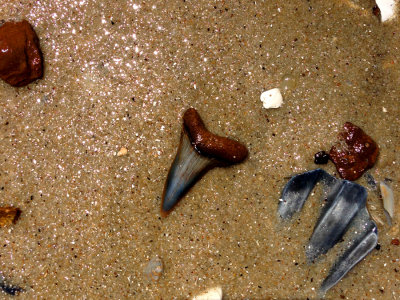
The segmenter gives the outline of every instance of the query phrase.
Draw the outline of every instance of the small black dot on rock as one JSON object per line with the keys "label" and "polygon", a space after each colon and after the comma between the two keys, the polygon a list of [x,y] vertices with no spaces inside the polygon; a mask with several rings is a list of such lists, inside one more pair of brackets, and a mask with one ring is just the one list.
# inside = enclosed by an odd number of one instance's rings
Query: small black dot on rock
{"label": "small black dot on rock", "polygon": [[375,248],[376,250],[380,250],[381,249],[381,245],[379,244],[377,244]]}
{"label": "small black dot on rock", "polygon": [[329,160],[329,154],[328,154],[324,151],[319,151],[321,152],[317,152],[314,156],[314,160],[315,164],[327,164]]}

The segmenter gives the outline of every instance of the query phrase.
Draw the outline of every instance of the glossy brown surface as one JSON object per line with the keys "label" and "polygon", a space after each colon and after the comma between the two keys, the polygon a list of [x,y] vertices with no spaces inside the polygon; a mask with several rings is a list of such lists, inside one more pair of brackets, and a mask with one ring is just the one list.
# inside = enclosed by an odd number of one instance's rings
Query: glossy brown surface
{"label": "glossy brown surface", "polygon": [[360,128],[349,122],[344,123],[344,130],[339,135],[340,142],[345,142],[332,147],[329,154],[331,159],[334,163],[341,177],[348,180],[356,180],[368,169],[372,167],[375,163],[379,153],[379,149],[376,143]]}
{"label": "glossy brown surface", "polygon": [[38,37],[29,23],[25,20],[18,22],[5,22],[0,28],[0,78],[13,86],[18,87],[24,86],[39,78],[41,78],[43,74],[43,60]]}
{"label": "glossy brown surface", "polygon": [[188,132],[189,137],[194,147],[202,154],[222,161],[229,164],[242,162],[248,155],[248,150],[243,144],[228,138],[216,135],[207,130],[198,112],[193,108],[189,108],[185,113],[183,117],[185,127]]}
{"label": "glossy brown surface", "polygon": [[20,209],[13,207],[0,207],[0,227],[6,226],[16,222],[18,219],[21,213]]}

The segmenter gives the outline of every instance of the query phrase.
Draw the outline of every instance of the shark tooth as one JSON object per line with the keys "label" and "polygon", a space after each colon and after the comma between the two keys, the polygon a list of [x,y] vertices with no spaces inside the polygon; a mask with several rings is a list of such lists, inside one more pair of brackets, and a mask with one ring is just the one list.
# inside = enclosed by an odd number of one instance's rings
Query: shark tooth
{"label": "shark tooth", "polygon": [[335,245],[339,242],[346,233],[354,231],[354,234],[346,237],[346,242],[349,246],[342,256],[337,260],[320,287],[320,292],[323,294],[332,287],[369,253],[372,251],[377,244],[378,237],[376,224],[372,221],[366,208],[367,192],[365,188],[351,181],[338,179],[330,175],[321,169],[316,169],[292,177],[285,186],[282,192],[278,207],[278,213],[281,219],[288,220],[292,218],[295,213],[299,212],[316,184],[321,181],[324,185],[325,189],[328,194],[325,205],[321,211],[320,216],[315,226],[306,250],[306,256],[309,263],[314,262],[321,254],[325,254]]}
{"label": "shark tooth", "polygon": [[248,155],[248,149],[242,144],[229,138],[218,136],[207,130],[198,112],[194,108],[190,108],[183,114],[183,128],[181,136],[180,143],[176,156],[172,164],[168,174],[162,198],[161,213],[162,216],[166,217],[179,201],[200,178],[208,171],[215,167],[219,166],[223,167],[242,162]]}

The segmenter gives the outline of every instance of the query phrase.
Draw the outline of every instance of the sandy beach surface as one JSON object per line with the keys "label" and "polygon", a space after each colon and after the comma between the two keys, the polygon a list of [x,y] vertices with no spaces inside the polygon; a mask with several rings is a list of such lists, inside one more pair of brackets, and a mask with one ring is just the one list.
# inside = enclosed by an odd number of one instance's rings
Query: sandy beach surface
{"label": "sandy beach surface", "polygon": [[[26,19],[31,23],[39,38],[45,62],[44,77],[22,88],[15,88],[0,81],[0,206],[17,206],[23,211],[16,224],[0,229],[0,272],[10,282],[24,288],[18,299],[188,299],[212,287],[221,286],[225,299],[316,299],[320,285],[338,254],[340,243],[314,264],[307,263],[304,251],[320,211],[318,189],[290,225],[282,225],[276,214],[281,190],[291,175],[315,169],[314,153],[331,148],[346,120],[356,124],[375,140],[380,149],[378,161],[369,172],[378,182],[388,178],[396,202],[392,228],[387,224],[380,195],[368,189],[368,209],[378,226],[380,250],[374,250],[326,294],[326,299],[400,299],[400,247],[392,244],[392,239],[399,238],[400,144],[400,22],[381,23],[373,13],[373,0],[300,1],[75,1],[0,1],[0,18],[6,21]],[[246,162],[226,168],[216,168],[207,173],[190,191],[167,218],[160,217],[161,198],[167,174],[178,147],[184,110],[195,107],[211,132],[241,141],[250,150]],[[280,108],[264,110],[260,98],[261,92],[279,87],[285,100]],[[155,256],[162,260],[164,270],[158,281],[150,281],[144,273],[147,264]],[[337,177],[335,166],[330,163],[321,167]],[[356,182],[368,187],[364,176]]]}

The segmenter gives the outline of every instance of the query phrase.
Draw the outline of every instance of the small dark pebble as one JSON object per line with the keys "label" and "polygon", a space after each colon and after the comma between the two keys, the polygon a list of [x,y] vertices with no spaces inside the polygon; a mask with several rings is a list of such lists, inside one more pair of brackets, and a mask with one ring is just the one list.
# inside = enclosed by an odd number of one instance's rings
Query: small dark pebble
{"label": "small dark pebble", "polygon": [[375,248],[376,250],[380,250],[381,249],[381,245],[379,244],[377,244]]}
{"label": "small dark pebble", "polygon": [[370,189],[375,190],[377,189],[376,182],[374,178],[371,174],[367,173],[364,174],[364,175],[367,181],[367,184],[372,188]]}
{"label": "small dark pebble", "polygon": [[314,160],[315,164],[327,164],[329,160],[329,154],[324,151],[319,151],[321,152],[317,152],[314,156]]}
{"label": "small dark pebble", "polygon": [[372,9],[373,14],[378,17],[380,16],[380,10],[378,6],[376,4]]}

